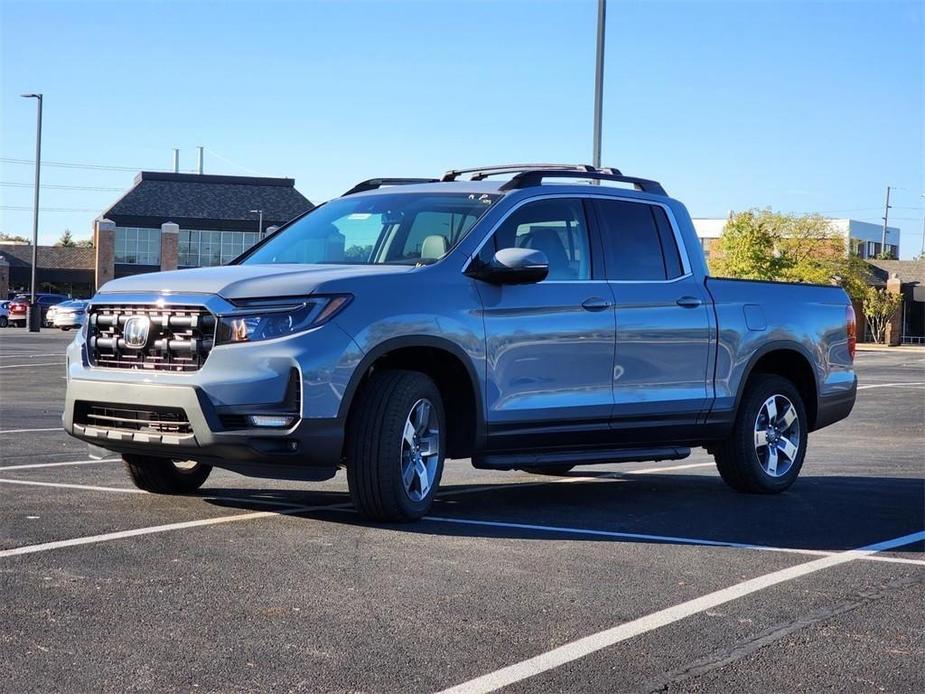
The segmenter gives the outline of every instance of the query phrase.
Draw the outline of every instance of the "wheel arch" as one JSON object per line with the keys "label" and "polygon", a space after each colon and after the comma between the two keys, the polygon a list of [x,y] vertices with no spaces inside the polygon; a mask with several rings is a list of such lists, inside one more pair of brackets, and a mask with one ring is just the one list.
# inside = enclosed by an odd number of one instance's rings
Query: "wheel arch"
{"label": "wheel arch", "polygon": [[750,378],[756,373],[767,373],[779,375],[791,381],[797,389],[804,402],[810,431],[816,428],[819,406],[819,383],[812,356],[804,346],[798,343],[789,341],[777,341],[765,345],[753,354],[743,374],[737,392],[734,411],[737,413]]}
{"label": "wheel arch", "polygon": [[447,426],[447,457],[454,458],[468,457],[482,446],[485,439],[485,425],[482,390],[471,357],[457,344],[439,337],[422,335],[397,337],[382,342],[366,353],[354,371],[341,400],[338,417],[347,426],[356,395],[376,368],[399,368],[422,372],[434,380],[442,396],[446,418],[453,425]]}

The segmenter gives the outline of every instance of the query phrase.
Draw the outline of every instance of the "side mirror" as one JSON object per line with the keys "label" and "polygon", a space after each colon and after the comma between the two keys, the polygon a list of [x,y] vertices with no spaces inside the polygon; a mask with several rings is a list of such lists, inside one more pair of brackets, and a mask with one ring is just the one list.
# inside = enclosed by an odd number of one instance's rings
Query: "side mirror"
{"label": "side mirror", "polygon": [[526,284],[542,282],[548,275],[548,260],[545,254],[538,250],[526,248],[504,248],[495,253],[490,264],[474,264],[466,274],[471,277],[488,283],[501,285],[506,284]]}

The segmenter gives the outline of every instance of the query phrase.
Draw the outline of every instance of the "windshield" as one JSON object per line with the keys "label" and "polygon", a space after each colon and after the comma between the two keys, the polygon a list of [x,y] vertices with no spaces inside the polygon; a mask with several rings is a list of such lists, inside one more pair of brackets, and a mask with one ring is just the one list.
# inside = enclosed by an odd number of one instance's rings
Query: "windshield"
{"label": "windshield", "polygon": [[242,264],[427,264],[440,259],[458,243],[484,213],[501,196],[479,193],[392,193],[377,195],[338,198],[317,208],[274,236],[242,260]]}

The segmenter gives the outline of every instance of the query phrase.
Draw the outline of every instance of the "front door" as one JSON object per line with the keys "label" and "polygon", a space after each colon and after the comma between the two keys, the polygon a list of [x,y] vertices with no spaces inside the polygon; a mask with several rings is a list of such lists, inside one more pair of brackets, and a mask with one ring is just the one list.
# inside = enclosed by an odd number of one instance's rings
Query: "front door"
{"label": "front door", "polygon": [[708,297],[702,284],[692,274],[679,245],[680,237],[662,205],[619,199],[595,199],[593,203],[605,252],[606,271],[615,299],[616,343],[613,380],[614,392],[613,427],[626,432],[626,439],[643,440],[663,429],[690,427],[709,403],[708,371],[711,343],[711,326]]}
{"label": "front door", "polygon": [[486,413],[491,447],[536,447],[540,445],[573,445],[607,429],[612,407],[612,371],[614,355],[615,327],[611,289],[603,276],[601,253],[595,253],[581,198],[553,197],[530,201],[515,209],[501,224],[479,253],[479,262],[488,262],[498,249],[524,246],[542,251],[550,262],[548,278],[536,284],[498,286],[481,282],[477,283],[483,306],[487,358]]}

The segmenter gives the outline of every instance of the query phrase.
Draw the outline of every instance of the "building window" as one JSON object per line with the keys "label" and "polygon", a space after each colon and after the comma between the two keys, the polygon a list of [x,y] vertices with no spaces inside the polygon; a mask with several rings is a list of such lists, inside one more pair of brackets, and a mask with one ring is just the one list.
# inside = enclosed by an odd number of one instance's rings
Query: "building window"
{"label": "building window", "polygon": [[205,267],[226,264],[255,244],[259,238],[256,232],[219,231],[201,230],[181,230],[179,236],[179,267]]}
{"label": "building window", "polygon": [[114,259],[116,263],[160,266],[160,253],[161,233],[160,229],[130,227],[115,227],[115,246]]}

